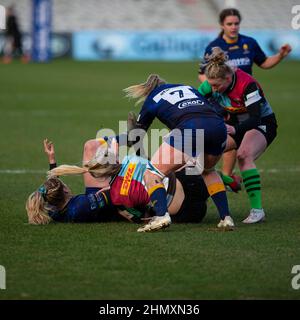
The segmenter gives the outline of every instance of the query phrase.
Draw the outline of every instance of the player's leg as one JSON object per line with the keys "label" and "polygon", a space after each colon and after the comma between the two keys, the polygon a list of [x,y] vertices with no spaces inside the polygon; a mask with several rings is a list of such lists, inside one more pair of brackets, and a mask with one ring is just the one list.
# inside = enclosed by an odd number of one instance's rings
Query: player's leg
{"label": "player's leg", "polygon": [[[138,229],[138,232],[146,232],[153,231],[168,227],[171,223],[171,219],[167,210],[167,195],[161,178],[157,175],[152,174],[147,170],[144,178],[151,201],[154,205],[154,209],[156,214],[150,221],[149,223]],[[184,163],[184,154],[180,151],[174,148],[166,142],[163,142],[159,149],[155,153],[152,158],[151,164],[160,172],[164,175],[166,175],[173,171],[174,171],[181,167]]]}
{"label": "player's leg", "polygon": [[244,185],[247,192],[251,207],[250,215],[242,222],[247,223],[253,223],[258,222],[263,220],[265,216],[262,206],[261,187],[260,175],[257,169],[254,161],[264,152],[267,146],[267,141],[264,135],[259,131],[255,129],[247,131],[238,150],[237,156],[238,162],[243,180]]}
{"label": "player's leg", "polygon": [[227,135],[227,130],[223,122],[215,121],[216,122],[211,121],[210,125],[205,124],[205,132],[204,141],[205,145],[204,148],[205,152],[204,157],[204,167],[205,169],[202,175],[205,183],[207,187],[208,192],[214,203],[218,211],[221,220],[217,227],[227,227],[231,229],[234,225],[232,218],[231,219],[228,203],[225,186],[219,174],[215,169],[215,166],[221,157],[225,149],[230,150],[234,148],[235,144],[232,138]]}
{"label": "player's leg", "polygon": [[[84,144],[83,157],[83,165],[90,161],[95,155],[97,150],[101,144],[101,141],[100,141],[96,139],[92,139],[94,140],[89,140]],[[95,178],[89,173],[84,173],[83,176],[84,184],[86,188],[104,188],[109,186],[109,182],[110,178],[103,178],[103,180],[100,180]]]}
{"label": "player's leg", "polygon": [[230,191],[236,192],[236,193],[241,190],[241,178],[237,176],[232,174],[235,165],[237,152],[236,151],[236,144],[234,140],[231,136],[228,135],[227,140],[226,148],[224,153],[222,157],[223,161],[222,168],[221,177],[225,185],[227,190]]}
{"label": "player's leg", "polygon": [[233,172],[235,166],[236,160],[236,150],[233,149],[223,154],[222,161],[222,171],[223,175],[231,176]]}
{"label": "player's leg", "polygon": [[219,222],[218,227],[234,227],[234,223],[230,215],[225,187],[223,182],[220,176],[214,167],[220,159],[221,155],[217,156],[205,154],[204,159],[204,163],[205,169],[202,174],[202,176],[206,185],[208,192],[214,203],[217,208],[221,221]]}

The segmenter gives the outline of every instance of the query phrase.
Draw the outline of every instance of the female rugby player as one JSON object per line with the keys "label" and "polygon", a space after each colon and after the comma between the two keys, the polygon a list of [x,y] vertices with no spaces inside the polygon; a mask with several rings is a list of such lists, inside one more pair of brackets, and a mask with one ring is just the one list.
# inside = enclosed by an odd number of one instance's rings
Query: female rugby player
{"label": "female rugby player", "polygon": [[228,56],[220,48],[216,47],[208,58],[205,67],[205,73],[207,80],[200,86],[199,91],[203,94],[207,96],[213,95],[224,108],[229,115],[226,126],[228,135],[226,150],[237,149],[237,155],[238,163],[251,206],[250,215],[242,222],[247,223],[255,223],[261,221],[266,217],[262,207],[260,175],[255,164],[255,160],[258,159],[275,138],[277,133],[277,125],[276,118],[272,109],[265,97],[263,90],[257,81],[250,75],[239,69],[233,70],[227,63]]}
{"label": "female rugby player", "polygon": [[[152,157],[151,162],[162,174],[167,175],[171,172],[180,168],[192,158],[198,158],[202,155],[204,159],[202,175],[208,191],[216,206],[221,220],[217,227],[226,227],[230,228],[234,227],[234,223],[230,215],[225,187],[220,177],[214,168],[221,156],[225,148],[227,135],[223,118],[207,100],[195,89],[190,86],[179,84],[169,84],[157,75],[153,74],[148,77],[145,83],[134,85],[124,89],[127,97],[138,99],[136,103],[144,102],[136,123],[136,128],[144,130],[146,132],[155,118],[157,118],[171,130],[170,134],[163,142],[157,151]],[[160,215],[156,215],[148,224],[144,226],[144,231],[150,231],[170,222],[168,216]],[[160,197],[164,198],[164,189],[160,187]],[[199,134],[204,131],[204,137],[199,139]]]}
{"label": "female rugby player", "polygon": [[[89,173],[84,173],[84,181],[86,188],[85,194],[73,196],[69,188],[56,176],[49,179],[36,191],[29,196],[26,205],[29,223],[34,224],[46,224],[51,221],[66,222],[98,222],[123,221],[122,216],[133,222],[142,222],[153,215],[153,209],[146,193],[143,185],[137,185],[134,177],[132,183],[129,187],[127,197],[122,194],[122,184],[116,182],[117,178],[112,171],[106,172],[112,175],[102,179],[96,179]],[[201,222],[206,213],[206,202],[208,195],[205,185],[201,176],[186,176],[183,171],[172,174],[163,180],[167,190],[167,198],[168,210],[174,222]],[[85,162],[90,160],[95,154],[99,146],[103,145],[103,141],[95,140],[91,140],[85,143],[83,158]],[[56,168],[54,145],[46,139],[44,142],[44,149],[48,159],[51,170]],[[135,161],[130,161],[128,167],[135,165],[145,159],[135,157]],[[144,166],[139,166],[140,169]]]}

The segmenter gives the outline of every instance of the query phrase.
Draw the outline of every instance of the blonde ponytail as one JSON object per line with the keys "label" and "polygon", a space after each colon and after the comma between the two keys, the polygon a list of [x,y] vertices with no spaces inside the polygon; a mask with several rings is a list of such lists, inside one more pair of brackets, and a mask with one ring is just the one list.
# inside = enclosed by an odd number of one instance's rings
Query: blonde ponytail
{"label": "blonde ponytail", "polygon": [[87,163],[84,167],[73,166],[69,165],[62,165],[55,168],[50,171],[48,171],[48,176],[50,177],[61,176],[74,175],[83,174],[89,172],[93,177],[98,178],[109,177],[119,172],[121,165],[122,164],[108,164],[110,163],[102,164],[98,163],[93,159]]}
{"label": "blonde ponytail", "polygon": [[143,102],[152,91],[158,86],[162,84],[166,84],[166,81],[156,74],[151,74],[146,81],[146,82],[136,85],[131,86],[124,89],[122,90],[126,93],[126,97],[136,99],[138,99],[135,105],[139,105],[138,104]]}
{"label": "blonde ponytail", "polygon": [[52,169],[53,170],[48,171],[48,177],[63,176],[84,174],[90,170],[86,167],[81,167],[70,165],[61,165],[57,167]]}

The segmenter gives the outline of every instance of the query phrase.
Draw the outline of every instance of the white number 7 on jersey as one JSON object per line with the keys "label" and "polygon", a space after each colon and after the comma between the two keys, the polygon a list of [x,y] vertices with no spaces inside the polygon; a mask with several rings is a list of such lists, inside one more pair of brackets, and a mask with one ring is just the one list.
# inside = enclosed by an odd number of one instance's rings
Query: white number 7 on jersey
{"label": "white number 7 on jersey", "polygon": [[162,99],[168,101],[169,103],[174,105],[180,101],[189,99],[198,98],[196,94],[191,91],[192,87],[188,86],[176,86],[178,87],[174,87],[167,89],[166,89],[157,94],[153,99],[156,103],[160,101]]}

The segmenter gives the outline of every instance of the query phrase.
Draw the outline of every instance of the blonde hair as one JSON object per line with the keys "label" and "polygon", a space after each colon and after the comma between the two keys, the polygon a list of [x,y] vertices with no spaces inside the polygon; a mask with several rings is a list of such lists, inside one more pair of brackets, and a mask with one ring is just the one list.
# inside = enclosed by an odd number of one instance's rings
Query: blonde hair
{"label": "blonde hair", "polygon": [[75,175],[79,175],[89,173],[95,178],[105,178],[110,177],[118,173],[121,167],[121,164],[117,163],[117,159],[116,155],[113,151],[109,150],[107,142],[100,146],[97,150],[93,158],[86,163],[81,167],[73,165],[61,165],[49,171],[48,172],[48,177],[62,176]]}
{"label": "blonde hair", "polygon": [[205,68],[205,74],[208,79],[225,79],[226,76],[233,73],[233,69],[228,65],[227,60],[228,62],[228,57],[224,51],[219,47],[214,47],[213,46],[211,55],[206,54],[205,59],[206,62],[201,63],[201,68]]}
{"label": "blonde hair", "polygon": [[28,198],[26,202],[26,208],[28,219],[29,224],[39,225],[48,224],[52,220],[48,213],[51,207],[59,208],[62,204],[63,205],[66,199],[66,186],[61,180],[56,177],[52,177],[45,182],[39,189],[31,194]]}
{"label": "blonde hair", "polygon": [[138,99],[135,105],[137,105],[145,100],[150,93],[158,86],[162,84],[166,84],[166,81],[156,74],[153,74],[149,75],[146,81],[146,82],[128,87],[122,90],[126,93],[126,97],[136,99]]}
{"label": "blonde hair", "polygon": [[86,173],[90,173],[94,178],[104,178],[109,177],[118,173],[121,167],[121,164],[100,163],[97,159],[98,158],[94,158],[88,162],[82,167],[71,165],[61,165],[47,172],[49,177],[57,176],[78,175]]}

